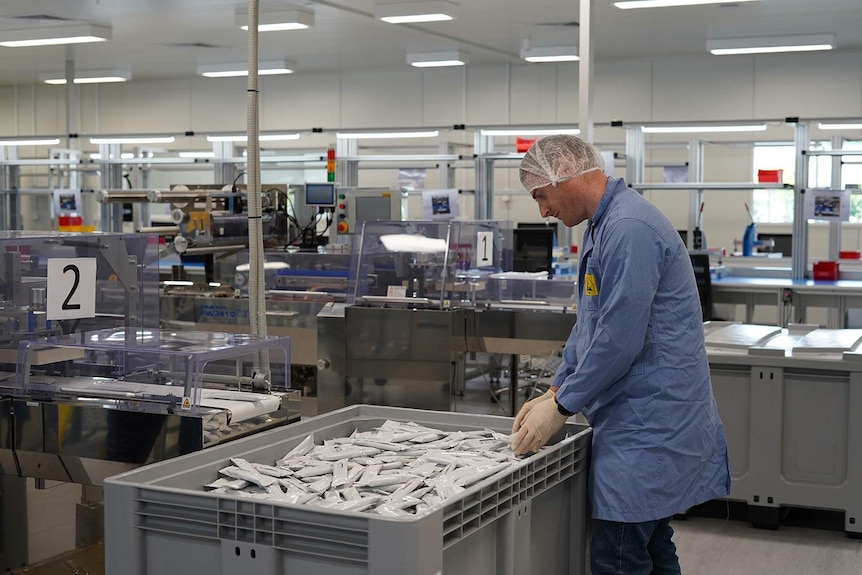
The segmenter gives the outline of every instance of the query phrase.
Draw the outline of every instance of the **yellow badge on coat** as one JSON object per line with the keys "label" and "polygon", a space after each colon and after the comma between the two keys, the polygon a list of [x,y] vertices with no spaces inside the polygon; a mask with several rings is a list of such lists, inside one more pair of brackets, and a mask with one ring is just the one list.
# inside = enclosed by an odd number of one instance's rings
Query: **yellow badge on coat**
{"label": "yellow badge on coat", "polygon": [[588,296],[598,296],[599,294],[594,274],[585,274],[584,283],[585,281],[585,288],[584,293]]}

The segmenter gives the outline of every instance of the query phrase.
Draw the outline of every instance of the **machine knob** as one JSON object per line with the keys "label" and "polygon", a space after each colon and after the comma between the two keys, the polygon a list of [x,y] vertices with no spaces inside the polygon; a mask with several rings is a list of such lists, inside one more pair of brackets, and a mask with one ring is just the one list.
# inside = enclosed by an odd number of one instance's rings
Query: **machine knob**
{"label": "machine knob", "polygon": [[176,208],[171,211],[171,220],[174,224],[178,225],[184,223],[188,218],[185,212],[182,209]]}
{"label": "machine knob", "polygon": [[185,252],[189,247],[189,243],[187,239],[180,235],[178,235],[174,238],[173,245],[177,253],[181,254]]}
{"label": "machine knob", "polygon": [[318,370],[323,370],[328,368],[332,365],[331,364],[330,360],[321,358],[323,359],[321,359],[317,360],[316,365]]}

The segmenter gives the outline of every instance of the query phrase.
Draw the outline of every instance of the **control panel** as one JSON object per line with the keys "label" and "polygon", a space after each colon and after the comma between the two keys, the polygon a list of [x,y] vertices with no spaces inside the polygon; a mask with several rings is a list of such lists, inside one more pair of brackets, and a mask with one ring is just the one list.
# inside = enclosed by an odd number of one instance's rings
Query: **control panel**
{"label": "control panel", "polygon": [[399,190],[386,188],[352,188],[338,187],[337,193],[334,218],[336,233],[342,235],[355,233],[359,222],[371,220],[401,220],[406,219],[406,201]]}

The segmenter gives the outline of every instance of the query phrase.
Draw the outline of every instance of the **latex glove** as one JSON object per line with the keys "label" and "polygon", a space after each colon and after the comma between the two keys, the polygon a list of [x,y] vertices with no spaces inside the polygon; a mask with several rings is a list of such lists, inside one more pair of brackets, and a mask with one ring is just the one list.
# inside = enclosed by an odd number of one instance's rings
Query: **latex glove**
{"label": "latex glove", "polygon": [[512,428],[512,433],[517,432],[521,427],[525,419],[532,409],[536,407],[539,403],[544,402],[549,400],[553,401],[555,395],[555,391],[549,389],[546,393],[525,403],[520,410],[515,418]]}
{"label": "latex glove", "polygon": [[521,429],[513,436],[511,447],[515,454],[519,455],[537,451],[564,425],[568,417],[558,412],[556,401],[541,401],[530,410],[523,422]]}

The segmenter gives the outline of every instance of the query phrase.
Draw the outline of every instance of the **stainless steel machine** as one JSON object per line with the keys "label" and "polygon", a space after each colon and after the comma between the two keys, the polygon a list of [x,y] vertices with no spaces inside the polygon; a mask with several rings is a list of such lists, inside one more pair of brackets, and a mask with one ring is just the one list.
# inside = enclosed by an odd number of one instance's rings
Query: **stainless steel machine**
{"label": "stainless steel machine", "polygon": [[[527,353],[547,354],[564,343],[574,323],[575,283],[569,280],[551,280],[539,275],[504,272],[511,257],[511,233],[503,222],[365,222],[356,236],[347,302],[326,304],[318,316],[318,409],[320,413],[355,403],[365,403],[444,410],[454,409],[463,385],[466,353],[477,352],[512,355]],[[518,385],[514,379],[511,391]]]}
{"label": "stainless steel machine", "polygon": [[[26,499],[9,499],[24,494],[23,477],[99,486],[106,476],[149,462],[166,459],[299,419],[299,392],[290,391],[290,347],[287,338],[253,338],[245,335],[159,330],[158,236],[139,234],[95,234],[3,232],[0,236],[0,468],[4,490],[0,503],[4,542],[0,555],[1,567],[14,568],[26,562],[26,504]],[[272,352],[272,371],[265,371],[261,354]],[[15,528],[6,521],[13,516]]]}
{"label": "stainless steel machine", "polygon": [[[295,389],[302,389],[305,397],[317,396],[317,342],[318,314],[326,304],[346,302],[352,248],[355,238],[356,222],[368,219],[402,220],[406,215],[406,196],[396,189],[339,187],[332,183],[307,183],[303,185],[262,186],[274,194],[269,203],[277,213],[284,208],[288,214],[291,230],[282,240],[272,239],[265,253],[267,313],[268,333],[292,337],[291,379]],[[218,252],[218,246],[206,249],[215,254],[215,270],[208,272],[206,278],[184,277],[181,282],[171,281],[162,285],[162,325],[168,327],[243,332],[248,330],[248,301],[246,294],[248,279],[248,253],[244,251],[233,254],[229,243],[224,252]],[[151,192],[148,196],[151,201],[175,201],[192,192],[173,189],[169,192]],[[193,206],[200,212],[204,207],[199,199],[181,208],[186,212]],[[184,250],[184,255],[204,252]]]}

